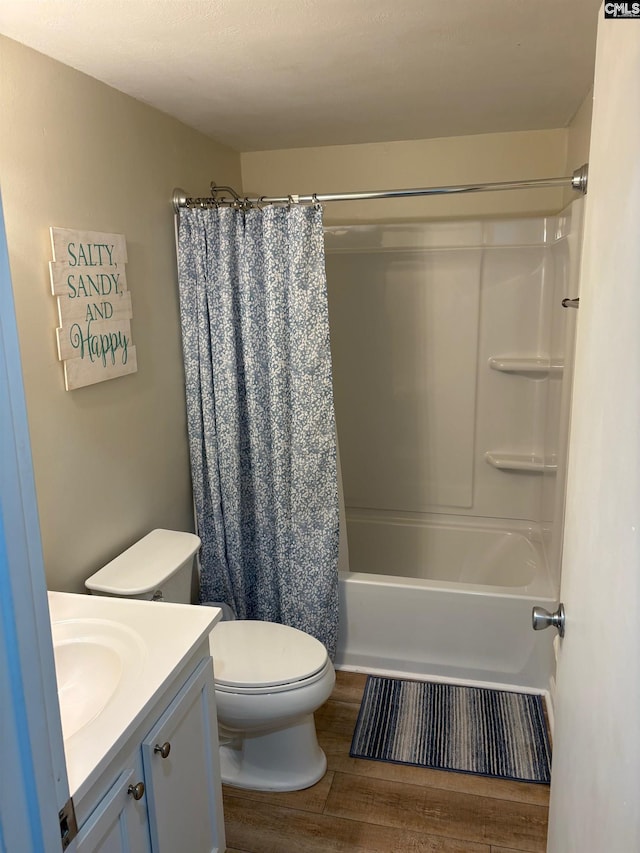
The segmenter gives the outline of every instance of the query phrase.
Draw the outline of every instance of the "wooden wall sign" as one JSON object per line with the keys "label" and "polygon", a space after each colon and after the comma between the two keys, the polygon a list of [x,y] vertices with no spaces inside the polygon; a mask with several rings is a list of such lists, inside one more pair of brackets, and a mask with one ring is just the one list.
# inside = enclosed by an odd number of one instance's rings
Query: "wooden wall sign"
{"label": "wooden wall sign", "polygon": [[72,390],[137,371],[136,350],[132,343],[130,325],[132,315],[131,296],[127,289],[125,266],[127,259],[125,235],[50,227],[54,260],[49,263],[52,293],[58,298],[59,326],[56,331],[59,360],[63,361],[66,390]]}

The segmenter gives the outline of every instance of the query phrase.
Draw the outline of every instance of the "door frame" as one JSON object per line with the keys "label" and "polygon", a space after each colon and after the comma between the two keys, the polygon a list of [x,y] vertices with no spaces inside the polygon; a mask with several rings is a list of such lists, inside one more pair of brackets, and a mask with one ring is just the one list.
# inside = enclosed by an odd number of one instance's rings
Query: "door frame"
{"label": "door frame", "polygon": [[[0,197],[0,696],[0,730],[2,757],[0,775],[0,850],[49,853],[61,851],[60,829],[58,814],[69,798],[69,791],[59,710],[44,568],[14,305],[2,206]],[[66,849],[73,852],[73,843]]]}

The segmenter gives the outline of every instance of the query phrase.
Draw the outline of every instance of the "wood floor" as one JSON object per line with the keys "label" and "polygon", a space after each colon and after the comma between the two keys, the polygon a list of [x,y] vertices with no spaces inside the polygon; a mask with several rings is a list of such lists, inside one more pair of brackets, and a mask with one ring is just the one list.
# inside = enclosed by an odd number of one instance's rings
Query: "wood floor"
{"label": "wood floor", "polygon": [[224,787],[224,805],[228,853],[377,853],[515,853],[546,850],[549,786],[516,782],[349,758],[349,750],[366,676],[361,674],[338,672],[336,686],[329,700],[315,714],[319,741],[328,758],[328,773],[313,788],[293,793],[262,793]]}

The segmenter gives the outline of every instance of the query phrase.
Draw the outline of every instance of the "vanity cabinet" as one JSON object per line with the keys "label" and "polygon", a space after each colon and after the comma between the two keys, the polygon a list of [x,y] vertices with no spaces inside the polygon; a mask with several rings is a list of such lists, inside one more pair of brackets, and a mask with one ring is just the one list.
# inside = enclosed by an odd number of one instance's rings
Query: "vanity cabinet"
{"label": "vanity cabinet", "polygon": [[209,660],[202,662],[162,715],[142,743],[142,753],[152,849],[153,853],[177,853],[182,850],[191,853],[208,853],[222,849],[219,836],[222,823],[220,776],[213,771],[218,765],[218,748],[216,714],[213,704],[214,689],[212,665]]}
{"label": "vanity cabinet", "polygon": [[195,668],[168,704],[164,701],[137,730],[145,735],[111,766],[117,769],[117,777],[99,801],[80,828],[76,841],[78,853],[217,853],[222,853],[225,848],[212,659],[204,658]]}
{"label": "vanity cabinet", "polygon": [[136,801],[130,792],[142,779],[142,762],[140,754],[136,754],[128,764],[132,765],[123,771],[78,833],[76,840],[76,853],[151,853],[149,832],[147,806],[143,798]]}

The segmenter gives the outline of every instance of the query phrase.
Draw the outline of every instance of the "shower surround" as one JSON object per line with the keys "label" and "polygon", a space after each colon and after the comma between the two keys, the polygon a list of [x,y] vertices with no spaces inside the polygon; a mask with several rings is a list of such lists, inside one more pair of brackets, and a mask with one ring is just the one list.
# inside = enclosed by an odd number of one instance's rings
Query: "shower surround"
{"label": "shower surround", "polygon": [[562,298],[576,296],[582,203],[580,199],[559,215],[535,218],[330,227],[325,231],[335,402],[348,533],[349,565],[341,564],[341,620],[337,664],[349,667],[549,689],[553,669],[552,636],[531,631],[531,605],[551,606],[558,595],[575,311],[561,306]]}

